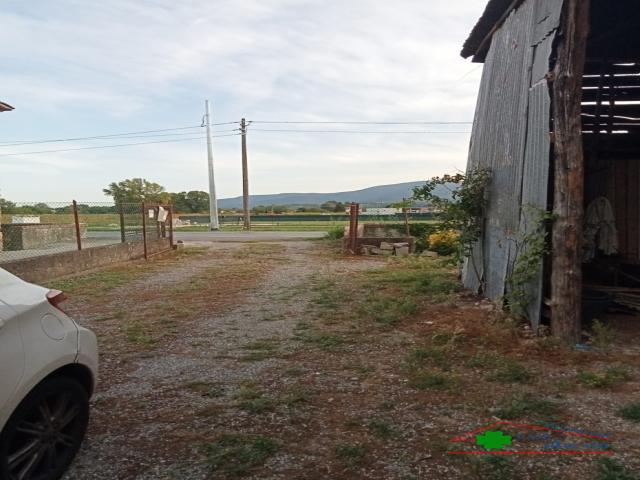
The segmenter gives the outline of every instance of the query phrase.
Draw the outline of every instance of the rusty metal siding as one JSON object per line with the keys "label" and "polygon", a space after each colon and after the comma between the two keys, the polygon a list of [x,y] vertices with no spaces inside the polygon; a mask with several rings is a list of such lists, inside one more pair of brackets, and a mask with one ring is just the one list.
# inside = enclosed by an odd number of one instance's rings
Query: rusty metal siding
{"label": "rusty metal siding", "polygon": [[[515,234],[519,226],[521,181],[527,130],[528,92],[531,80],[531,67],[533,60],[532,45],[535,13],[535,0],[528,0],[507,18],[503,26],[494,36],[486,61],[473,131],[469,159],[469,169],[488,168],[492,176],[486,220],[486,232],[481,253],[476,250],[474,258],[482,265],[485,286],[484,293],[490,298],[497,300],[504,295],[507,270]],[[465,286],[477,291],[482,283],[467,266],[464,272]]]}
{"label": "rusty metal siding", "polygon": [[[546,81],[556,30],[559,25],[563,0],[528,0],[511,14],[494,36],[486,60],[475,117],[468,164],[468,169],[489,168],[492,174],[484,236],[474,249],[473,259],[481,278],[477,278],[468,259],[465,263],[463,278],[466,287],[476,291],[482,289],[487,297],[497,300],[503,297],[507,288],[507,280],[518,253],[518,239],[531,228],[524,219],[522,206],[531,204],[546,210],[549,175],[549,146],[550,98]],[[542,271],[538,278],[526,287],[532,301],[526,313],[536,329],[539,323],[542,299]]]}

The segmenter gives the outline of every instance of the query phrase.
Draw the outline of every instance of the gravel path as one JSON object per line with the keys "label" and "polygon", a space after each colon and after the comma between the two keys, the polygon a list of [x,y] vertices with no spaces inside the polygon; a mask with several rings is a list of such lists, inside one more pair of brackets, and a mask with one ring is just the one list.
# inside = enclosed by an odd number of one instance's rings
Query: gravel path
{"label": "gravel path", "polygon": [[[101,359],[102,377],[100,388],[94,399],[92,427],[81,451],[65,479],[128,479],[208,478],[200,462],[176,461],[175,447],[188,457],[199,455],[194,445],[221,427],[233,430],[235,422],[244,415],[232,412],[222,415],[214,422],[203,411],[216,409],[209,396],[183,388],[191,383],[215,387],[219,405],[232,402],[243,383],[254,381],[284,362],[281,358],[258,358],[253,361],[243,361],[252,343],[268,341],[278,345],[279,353],[285,355],[294,349],[294,328],[303,315],[309,300],[307,284],[319,275],[326,276],[380,265],[376,261],[346,262],[339,257],[318,253],[318,243],[289,241],[277,244],[261,244],[258,260],[268,264],[268,273],[234,301],[232,307],[222,312],[215,311],[181,327],[178,335],[162,347],[117,357],[109,350]],[[175,287],[213,267],[233,270],[239,261],[245,260],[241,250],[246,244],[207,244],[211,253],[204,258],[190,259],[181,264],[162,269],[119,289],[108,308],[118,308],[127,291]],[[95,329],[100,337],[100,324],[82,321]],[[145,308],[131,304],[128,308]]]}

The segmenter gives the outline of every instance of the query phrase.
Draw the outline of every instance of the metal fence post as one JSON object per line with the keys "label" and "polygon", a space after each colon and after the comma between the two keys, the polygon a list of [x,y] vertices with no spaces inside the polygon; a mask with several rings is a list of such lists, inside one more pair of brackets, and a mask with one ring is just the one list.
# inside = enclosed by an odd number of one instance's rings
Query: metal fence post
{"label": "metal fence post", "polygon": [[144,259],[148,259],[147,239],[146,228],[146,217],[147,213],[146,211],[145,202],[142,202],[142,217],[143,237]]}
{"label": "metal fence post", "polygon": [[77,250],[82,250],[82,246],[80,228],[77,204],[76,200],[72,200],[72,208],[74,217],[77,246]]}
{"label": "metal fence post", "polygon": [[125,244],[126,238],[125,226],[124,219],[124,209],[122,203],[120,203],[119,206],[120,225],[121,237],[121,242]]}
{"label": "metal fence post", "polygon": [[169,221],[169,233],[170,245],[172,249],[174,246],[174,241],[173,220],[173,206],[171,203],[169,206],[168,204],[169,213],[169,217],[168,215]]}

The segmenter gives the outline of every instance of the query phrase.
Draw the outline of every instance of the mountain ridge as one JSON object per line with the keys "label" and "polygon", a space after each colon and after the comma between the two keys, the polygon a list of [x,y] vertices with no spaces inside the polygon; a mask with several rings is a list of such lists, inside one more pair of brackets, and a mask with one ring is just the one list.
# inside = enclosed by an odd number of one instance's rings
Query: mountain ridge
{"label": "mountain ridge", "polygon": [[[250,203],[251,207],[259,206],[278,205],[294,206],[317,205],[330,201],[336,201],[344,203],[355,202],[363,204],[385,204],[399,202],[406,198],[412,198],[413,188],[424,185],[426,181],[414,181],[395,184],[379,185],[357,190],[327,193],[282,193],[250,196]],[[242,208],[242,196],[217,200],[219,208]],[[450,196],[450,190],[444,186],[439,186],[435,193],[444,196]]]}

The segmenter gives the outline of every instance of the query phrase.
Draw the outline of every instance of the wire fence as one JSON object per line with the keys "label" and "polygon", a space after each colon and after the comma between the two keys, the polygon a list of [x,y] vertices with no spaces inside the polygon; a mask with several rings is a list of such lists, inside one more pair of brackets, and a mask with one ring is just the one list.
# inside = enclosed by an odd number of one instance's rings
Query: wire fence
{"label": "wire fence", "polygon": [[0,212],[0,263],[70,251],[87,249],[128,242],[142,242],[145,246],[145,256],[147,242],[163,238],[170,238],[173,244],[172,213],[172,206],[166,205],[135,203],[83,202],[71,201],[67,202],[47,202],[11,204]]}

